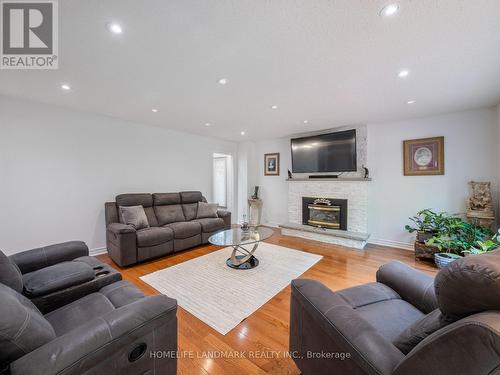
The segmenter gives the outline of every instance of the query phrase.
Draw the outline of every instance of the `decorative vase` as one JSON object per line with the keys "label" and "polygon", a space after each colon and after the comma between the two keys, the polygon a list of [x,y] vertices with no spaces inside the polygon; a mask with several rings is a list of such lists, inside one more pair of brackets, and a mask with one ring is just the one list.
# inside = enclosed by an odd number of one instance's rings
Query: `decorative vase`
{"label": "decorative vase", "polygon": [[448,253],[438,253],[434,254],[435,263],[439,269],[443,268],[447,266],[452,262],[458,259],[462,258],[462,256],[456,254]]}
{"label": "decorative vase", "polygon": [[245,232],[249,230],[250,228],[249,224],[246,219],[246,215],[244,213],[243,216],[243,221],[241,225],[241,227],[242,231],[246,231]]}

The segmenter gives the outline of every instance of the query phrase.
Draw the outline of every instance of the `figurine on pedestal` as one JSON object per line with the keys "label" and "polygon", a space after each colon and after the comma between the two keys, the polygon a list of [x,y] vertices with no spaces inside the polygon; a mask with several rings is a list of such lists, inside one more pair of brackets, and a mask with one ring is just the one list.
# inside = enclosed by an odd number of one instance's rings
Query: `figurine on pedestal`
{"label": "figurine on pedestal", "polygon": [[468,201],[467,218],[472,222],[481,226],[491,227],[495,220],[495,214],[492,203],[491,182],[479,182],[471,181],[470,184],[472,188],[472,194]]}

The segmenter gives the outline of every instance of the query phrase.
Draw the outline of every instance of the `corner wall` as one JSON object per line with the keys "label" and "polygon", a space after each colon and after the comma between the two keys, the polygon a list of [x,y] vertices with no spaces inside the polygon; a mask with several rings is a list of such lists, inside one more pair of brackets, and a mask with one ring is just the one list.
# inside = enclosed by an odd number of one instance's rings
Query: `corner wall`
{"label": "corner wall", "polygon": [[496,145],[497,151],[496,159],[497,167],[497,189],[498,193],[497,216],[497,224],[500,228],[500,104],[498,104],[497,109],[497,147]]}
{"label": "corner wall", "polygon": [[[374,124],[368,124],[368,147],[367,166],[373,179],[370,185],[368,226],[371,237],[369,242],[410,249],[413,237],[404,231],[403,227],[408,222],[407,218],[420,209],[428,207],[453,213],[464,212],[469,190],[468,181],[473,179],[492,181],[494,192],[498,191],[496,182],[500,183],[500,170],[497,153],[500,143],[500,124],[497,115],[498,108],[487,108],[405,121]],[[263,213],[263,222],[274,225],[288,221],[287,198],[288,191],[287,172],[291,167],[289,137],[255,143],[255,157],[252,168],[258,173],[253,180],[249,181],[249,185],[259,185],[264,202]],[[402,140],[428,137],[445,135],[445,176],[430,176],[408,177],[403,176],[402,153]],[[274,152],[280,152],[281,159],[280,176],[264,176],[263,165],[263,154]]]}
{"label": "corner wall", "polygon": [[[2,202],[0,249],[10,254],[27,249],[57,242],[77,239],[86,241],[91,249],[102,249],[105,245],[104,202],[112,200],[118,193],[133,192],[163,192],[187,190],[201,190],[210,201],[212,194],[212,165],[213,153],[231,154],[237,164],[237,144],[101,116],[18,100],[0,96],[0,195]],[[236,201],[236,191],[233,207]]]}

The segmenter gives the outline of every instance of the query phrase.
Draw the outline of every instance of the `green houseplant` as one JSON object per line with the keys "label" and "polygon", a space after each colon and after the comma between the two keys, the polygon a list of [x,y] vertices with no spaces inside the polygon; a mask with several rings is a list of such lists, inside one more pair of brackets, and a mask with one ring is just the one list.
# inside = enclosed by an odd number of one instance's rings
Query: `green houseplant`
{"label": "green houseplant", "polygon": [[423,209],[414,216],[408,219],[413,223],[409,225],[405,225],[405,230],[411,233],[417,232],[417,241],[423,243],[427,240],[431,238],[436,232],[436,223],[435,219],[439,214],[435,213],[430,209]]}
{"label": "green houseplant", "polygon": [[463,251],[463,253],[472,255],[476,254],[480,254],[500,248],[500,229],[498,229],[496,233],[490,238],[484,241],[477,240],[474,245],[468,249]]}
{"label": "green houseplant", "polygon": [[465,221],[461,218],[457,216],[449,216],[444,218],[439,232],[430,239],[426,241],[426,245],[432,246],[436,246],[441,252],[434,254],[435,261],[440,269],[454,260],[461,258],[463,253],[477,253],[477,247],[483,246],[485,249],[493,244],[483,242],[491,235],[491,231],[487,228],[471,223]]}

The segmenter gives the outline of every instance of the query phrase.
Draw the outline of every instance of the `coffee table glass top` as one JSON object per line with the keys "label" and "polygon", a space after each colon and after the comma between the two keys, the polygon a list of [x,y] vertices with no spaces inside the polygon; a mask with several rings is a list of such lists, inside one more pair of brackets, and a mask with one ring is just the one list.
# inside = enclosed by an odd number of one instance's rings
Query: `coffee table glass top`
{"label": "coffee table glass top", "polygon": [[217,233],[213,235],[209,238],[209,243],[220,246],[229,246],[242,245],[254,243],[264,240],[272,236],[274,232],[272,229],[263,227],[259,227],[255,228],[252,228],[244,232],[241,228],[235,228],[222,231]]}

